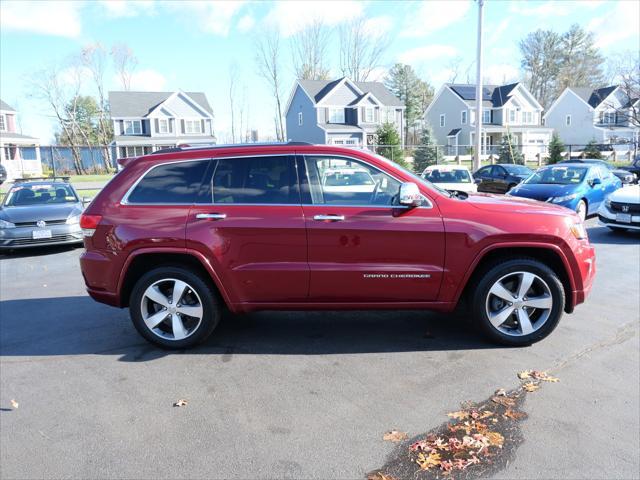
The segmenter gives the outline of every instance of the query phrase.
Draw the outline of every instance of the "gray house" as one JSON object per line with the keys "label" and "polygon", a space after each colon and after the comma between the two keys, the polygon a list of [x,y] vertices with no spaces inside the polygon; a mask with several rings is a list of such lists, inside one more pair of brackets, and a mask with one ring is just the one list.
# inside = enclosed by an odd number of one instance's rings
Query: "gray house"
{"label": "gray house", "polygon": [[640,99],[630,99],[623,89],[618,86],[611,86],[597,89],[576,87],[567,87],[553,103],[544,116],[545,125],[554,128],[565,144],[584,145],[593,140],[599,143],[624,144],[638,142],[640,129],[630,121],[631,111],[637,111],[640,106]]}
{"label": "gray house", "polygon": [[382,123],[391,123],[395,125],[404,145],[403,130],[404,132],[404,103],[394,95],[380,82],[356,82],[344,77],[333,81],[299,80],[295,84],[286,108],[286,124],[287,136],[290,141],[304,141],[316,144],[325,144],[363,146],[377,144],[375,132]]}
{"label": "gray house", "polygon": [[213,128],[213,111],[204,93],[200,92],[148,92],[114,91],[109,93],[110,112],[114,130],[114,140],[111,145],[116,147],[117,158],[137,156],[151,153],[160,149],[174,147],[180,144],[210,144],[216,141]]}
{"label": "gray house", "polygon": [[[483,88],[482,107],[482,154],[496,153],[503,136],[510,134],[523,153],[529,157],[545,152],[553,129],[540,125],[543,108],[523,84],[515,83],[506,85],[488,85]],[[443,84],[424,114],[424,119],[433,129],[438,144],[447,146],[446,151],[447,155],[463,155],[469,153],[469,148],[475,144],[475,129],[476,87],[472,84]]]}

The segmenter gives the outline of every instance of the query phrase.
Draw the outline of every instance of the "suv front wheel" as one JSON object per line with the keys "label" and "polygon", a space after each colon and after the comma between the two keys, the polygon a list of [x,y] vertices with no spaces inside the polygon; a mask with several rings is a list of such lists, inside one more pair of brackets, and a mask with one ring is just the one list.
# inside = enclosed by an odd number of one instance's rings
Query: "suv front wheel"
{"label": "suv front wheel", "polygon": [[495,264],[485,271],[473,296],[473,309],[478,325],[489,339],[506,345],[517,346],[529,345],[543,339],[555,329],[563,313],[565,300],[564,288],[556,273],[542,262],[528,258],[517,258]]}
{"label": "suv front wheel", "polygon": [[132,320],[135,327],[142,336],[149,341],[164,348],[181,349],[193,346],[207,339],[220,321],[220,308],[217,296],[209,284],[192,271],[181,267],[168,266],[157,268],[146,273],[137,281],[131,294],[129,306]]}

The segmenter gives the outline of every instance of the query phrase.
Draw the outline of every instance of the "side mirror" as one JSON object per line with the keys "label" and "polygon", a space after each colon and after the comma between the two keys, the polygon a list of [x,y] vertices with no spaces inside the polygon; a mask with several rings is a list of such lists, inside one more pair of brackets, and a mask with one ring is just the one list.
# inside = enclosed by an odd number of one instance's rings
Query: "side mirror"
{"label": "side mirror", "polygon": [[423,198],[416,183],[411,182],[401,183],[399,190],[399,204],[411,207],[417,207],[423,204]]}
{"label": "side mirror", "polygon": [[591,185],[593,186],[600,185],[602,183],[600,178],[596,177],[591,180]]}

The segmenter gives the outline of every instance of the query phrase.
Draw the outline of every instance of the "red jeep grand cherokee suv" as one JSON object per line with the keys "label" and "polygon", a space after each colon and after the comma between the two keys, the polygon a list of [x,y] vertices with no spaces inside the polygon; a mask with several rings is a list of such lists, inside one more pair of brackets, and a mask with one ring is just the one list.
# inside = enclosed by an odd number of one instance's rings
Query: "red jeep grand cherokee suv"
{"label": "red jeep grand cherokee suv", "polygon": [[223,304],[235,313],[260,310],[425,309],[449,312],[465,297],[480,328],[495,342],[521,346],[543,339],[556,327],[562,314],[585,300],[595,274],[594,251],[576,214],[565,208],[530,200],[482,195],[450,194],[381,157],[362,150],[294,143],[286,144],[171,149],[134,159],[99,193],[81,218],[86,250],[81,257],[81,267],[89,294],[96,300],[116,307],[129,307],[135,328],[149,341],[166,348],[186,348],[206,339],[218,324]]}

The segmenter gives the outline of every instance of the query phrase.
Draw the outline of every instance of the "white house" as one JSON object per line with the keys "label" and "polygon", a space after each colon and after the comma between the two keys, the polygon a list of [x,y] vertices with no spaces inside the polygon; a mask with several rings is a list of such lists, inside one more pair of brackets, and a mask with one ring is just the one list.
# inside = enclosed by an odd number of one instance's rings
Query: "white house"
{"label": "white house", "polygon": [[0,99],[0,163],[6,168],[8,179],[13,179],[25,176],[42,176],[42,169],[39,145],[41,141],[37,138],[28,136],[18,132],[17,123],[17,118],[18,112],[13,108]]}

